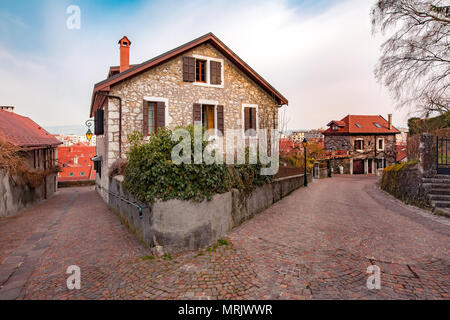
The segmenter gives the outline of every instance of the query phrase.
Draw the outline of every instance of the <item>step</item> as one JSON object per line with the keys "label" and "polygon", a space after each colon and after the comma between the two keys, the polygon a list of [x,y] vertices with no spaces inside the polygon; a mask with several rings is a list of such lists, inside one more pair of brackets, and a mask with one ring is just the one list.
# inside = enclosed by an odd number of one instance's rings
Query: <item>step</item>
{"label": "step", "polygon": [[450,189],[450,184],[442,183],[423,183],[422,186],[426,189]]}
{"label": "step", "polygon": [[450,195],[450,189],[445,189],[433,188],[428,191],[428,194],[433,195]]}
{"label": "step", "polygon": [[442,201],[431,201],[432,206],[436,208],[450,208],[450,201],[444,201],[440,200]]}
{"label": "step", "polygon": [[448,195],[434,194],[430,192],[428,195],[428,196],[430,200],[439,201],[446,201],[450,202],[450,195]]}
{"label": "step", "polygon": [[446,179],[450,180],[450,175],[445,175],[441,174],[443,175],[436,174],[433,178],[442,179]]}
{"label": "step", "polygon": [[441,216],[444,216],[450,218],[450,209],[448,208],[435,208],[433,212],[433,214]]}
{"label": "step", "polygon": [[441,184],[446,184],[450,185],[450,179],[432,178],[425,178],[421,181],[424,183]]}

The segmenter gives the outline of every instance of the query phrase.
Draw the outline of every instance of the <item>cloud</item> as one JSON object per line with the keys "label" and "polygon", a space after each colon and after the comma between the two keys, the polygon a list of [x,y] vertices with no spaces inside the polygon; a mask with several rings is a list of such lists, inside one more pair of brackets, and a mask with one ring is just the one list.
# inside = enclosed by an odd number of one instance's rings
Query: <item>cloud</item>
{"label": "cloud", "polygon": [[289,2],[271,1],[223,1],[210,3],[197,1],[155,2],[148,4],[135,3],[129,10],[114,10],[113,6],[95,7],[86,2],[80,4],[82,16],[81,30],[66,30],[65,25],[65,2],[45,7],[43,28],[38,35],[45,44],[45,50],[37,52],[29,51],[21,52],[6,44],[0,52],[0,104],[15,104],[19,113],[28,115],[43,125],[63,125],[84,123],[88,115],[93,84],[105,78],[108,66],[117,65],[119,60],[118,39],[125,34],[132,40],[131,63],[140,63],[208,32],[213,32],[244,60],[290,100],[288,111],[290,128],[313,128],[322,127],[332,119],[340,119],[349,113],[358,114],[381,114],[394,113],[394,120],[401,125],[406,124],[406,111],[395,112],[393,103],[384,89],[377,84],[373,75],[373,69],[378,57],[380,40],[371,37],[369,10],[373,0],[346,0],[328,4],[324,1],[317,7],[298,6]]}

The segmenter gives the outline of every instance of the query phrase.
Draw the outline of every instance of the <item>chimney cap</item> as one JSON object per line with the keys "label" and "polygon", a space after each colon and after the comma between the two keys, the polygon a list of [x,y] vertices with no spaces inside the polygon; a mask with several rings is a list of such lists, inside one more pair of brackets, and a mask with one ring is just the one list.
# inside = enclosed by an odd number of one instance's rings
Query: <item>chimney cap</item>
{"label": "chimney cap", "polygon": [[131,41],[126,37],[128,36],[123,36],[118,42],[118,44],[122,44],[123,41],[125,41],[129,44],[127,45],[131,45]]}

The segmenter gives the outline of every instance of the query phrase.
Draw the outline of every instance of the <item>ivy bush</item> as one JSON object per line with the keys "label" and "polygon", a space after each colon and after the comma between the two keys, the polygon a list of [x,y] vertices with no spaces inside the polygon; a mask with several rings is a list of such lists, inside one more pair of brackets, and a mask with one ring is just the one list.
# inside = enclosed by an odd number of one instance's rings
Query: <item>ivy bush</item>
{"label": "ivy bush", "polygon": [[[127,154],[128,162],[125,170],[124,187],[141,201],[150,203],[158,199],[165,201],[172,199],[189,200],[200,202],[205,199],[211,200],[214,195],[227,192],[234,188],[242,190],[250,190],[255,187],[271,181],[272,177],[260,175],[261,165],[237,165],[229,167],[225,164],[194,164],[194,152],[192,152],[192,164],[174,164],[171,159],[172,149],[182,140],[172,142],[172,132],[165,128],[159,128],[156,134],[151,135],[148,142],[144,142],[141,134],[135,133],[129,137],[131,148]],[[191,150],[194,150],[194,126],[185,127],[190,133],[191,139]],[[208,142],[204,141],[202,145],[202,152],[207,147]]]}

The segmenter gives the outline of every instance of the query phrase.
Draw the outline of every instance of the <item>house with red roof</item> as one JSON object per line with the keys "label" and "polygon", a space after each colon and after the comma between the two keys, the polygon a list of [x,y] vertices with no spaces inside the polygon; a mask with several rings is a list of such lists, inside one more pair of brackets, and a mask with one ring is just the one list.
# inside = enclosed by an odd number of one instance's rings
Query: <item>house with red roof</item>
{"label": "house with red roof", "polygon": [[177,127],[200,124],[213,136],[221,134],[225,136],[228,129],[242,131],[242,135],[245,139],[256,134],[258,129],[278,130],[278,108],[288,104],[288,100],[211,32],[139,64],[129,64],[131,41],[127,36],[119,40],[120,66],[109,67],[106,79],[94,85],[90,109],[90,116],[95,118],[95,133],[97,137],[97,155],[94,159],[97,176],[97,182],[106,198],[109,186],[108,175],[101,174],[108,171],[116,160],[125,156],[129,146],[128,136],[137,131],[147,138],[163,126],[173,130]]}
{"label": "house with red roof", "polygon": [[95,180],[95,172],[92,160],[91,160],[96,154],[96,147],[87,145],[80,142],[70,146],[60,146],[58,149],[58,159],[62,168],[58,175],[58,181],[84,181]]}
{"label": "house with red roof", "polygon": [[349,172],[352,174],[376,174],[380,168],[382,169],[397,162],[397,158],[396,135],[401,132],[392,125],[392,115],[389,115],[387,120],[380,115],[348,115],[340,121],[334,120],[328,123],[328,129],[323,132],[324,136],[325,149],[329,152],[344,151],[348,152],[350,159],[350,165]]}
{"label": "house with red roof", "polygon": [[16,114],[13,107],[0,107],[0,139],[5,142],[11,144],[20,148],[20,155],[24,158],[26,163],[31,171],[49,172],[43,179],[42,183],[37,187],[22,186],[14,182],[7,172],[0,171],[0,194],[3,199],[0,199],[0,217],[11,215],[30,204],[49,197],[57,190],[57,175],[49,169],[57,167],[57,146],[61,144],[56,138],[45,130],[30,118]]}

